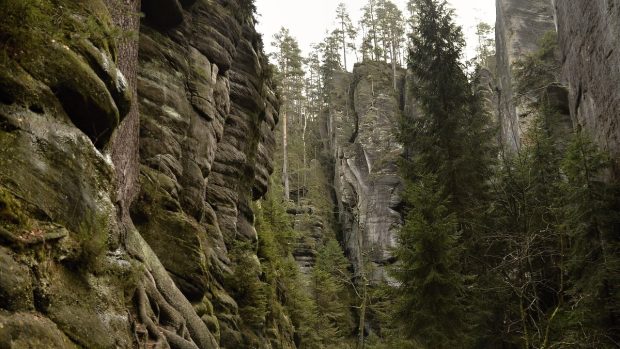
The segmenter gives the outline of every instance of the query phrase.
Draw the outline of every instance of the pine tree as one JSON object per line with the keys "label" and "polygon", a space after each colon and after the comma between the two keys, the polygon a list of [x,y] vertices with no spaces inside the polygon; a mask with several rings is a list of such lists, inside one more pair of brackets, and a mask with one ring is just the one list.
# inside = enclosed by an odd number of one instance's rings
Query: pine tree
{"label": "pine tree", "polygon": [[481,22],[476,25],[476,34],[478,41],[478,45],[476,48],[476,54],[475,61],[477,65],[488,69],[492,72],[495,72],[496,68],[495,57],[495,49],[494,30],[492,26],[487,23]]}
{"label": "pine tree", "polygon": [[357,34],[356,30],[352,23],[345,4],[340,2],[336,11],[336,18],[339,27],[338,32],[340,34],[343,54],[343,65],[344,69],[347,69],[347,50],[352,47],[355,52],[355,41]]}
{"label": "pine tree", "polygon": [[342,71],[343,67],[341,63],[339,51],[340,37],[339,33],[337,31],[333,31],[327,34],[323,42],[317,45],[322,57],[321,74],[323,85],[323,100],[326,104],[328,100],[327,90],[324,87],[329,86],[334,72]]}
{"label": "pine tree", "polygon": [[399,59],[398,55],[400,51],[402,39],[405,33],[404,30],[404,21],[402,13],[398,7],[392,2],[388,0],[377,0],[376,10],[378,27],[382,44],[382,49],[384,56],[384,61],[388,63],[388,54],[393,70],[393,75],[394,89],[397,90],[397,67],[400,65],[398,61]]}
{"label": "pine tree", "polygon": [[286,199],[289,200],[290,190],[289,155],[288,150],[289,142],[288,137],[290,126],[296,123],[303,123],[301,109],[302,111],[304,73],[302,69],[302,64],[301,51],[296,40],[290,34],[289,30],[285,28],[281,28],[279,32],[274,35],[274,40],[273,45],[277,50],[272,55],[277,64],[276,69],[275,79],[279,87],[279,93],[281,98],[282,104],[280,111],[282,132],[282,147],[283,151],[282,172],[282,180],[284,187],[284,194]]}
{"label": "pine tree", "polygon": [[365,35],[363,39],[363,51],[365,55],[370,54],[370,60],[379,60],[382,55],[382,51],[379,45],[378,36],[379,36],[376,10],[377,6],[377,0],[369,0],[367,4],[363,8],[362,20],[361,18],[360,23],[362,27]]}

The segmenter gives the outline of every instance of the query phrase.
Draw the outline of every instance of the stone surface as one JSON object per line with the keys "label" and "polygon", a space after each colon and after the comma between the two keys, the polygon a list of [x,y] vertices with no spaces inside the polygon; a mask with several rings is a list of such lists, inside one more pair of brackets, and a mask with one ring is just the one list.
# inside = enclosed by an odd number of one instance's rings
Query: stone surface
{"label": "stone surface", "polygon": [[[222,282],[235,269],[226,252],[238,240],[256,241],[251,201],[262,197],[268,188],[279,102],[272,89],[260,35],[256,34],[254,15],[236,1],[143,1],[144,20],[139,28],[139,0],[95,0],[54,2],[43,0],[40,5],[45,17],[73,23],[71,35],[46,36],[44,28],[54,27],[43,20],[28,22],[16,34],[15,53],[0,61],[0,347],[21,348],[126,348],[160,346],[178,348],[211,348],[264,347],[279,342],[277,329],[246,330],[235,299],[229,295]],[[113,23],[125,31],[140,30],[139,41],[133,36],[112,33]],[[17,10],[1,6],[3,13]]]}
{"label": "stone surface", "polygon": [[[133,344],[124,293],[129,290],[124,280],[131,272],[123,267],[130,264],[126,255],[117,263],[109,263],[106,257],[108,241],[121,235],[116,215],[114,169],[109,156],[103,153],[114,130],[126,115],[130,99],[127,85],[119,83],[123,78],[113,59],[115,52],[114,47],[103,42],[78,40],[67,42],[52,40],[49,45],[36,46],[37,27],[47,25],[44,21],[27,23],[23,51],[11,60],[3,60],[0,70],[0,95],[7,96],[0,105],[0,200],[7,213],[0,220],[0,227],[4,232],[2,242],[2,273],[18,270],[22,277],[3,277],[2,292],[13,298],[1,307],[8,311],[38,311],[36,318],[23,313],[2,314],[6,336],[0,335],[1,339],[12,338],[15,347],[47,347],[70,348],[75,346],[109,348],[127,348]],[[97,16],[104,25],[109,25],[110,15],[102,1],[88,0],[75,7],[71,1],[59,3],[66,9],[66,21],[83,21],[90,16]],[[79,35],[85,27],[75,24]],[[14,331],[23,325],[23,332]]]}
{"label": "stone surface", "polygon": [[[396,233],[402,223],[402,216],[399,210],[402,184],[398,171],[397,161],[403,149],[396,139],[396,134],[401,113],[399,98],[394,92],[390,66],[384,63],[370,62],[356,65],[352,74],[343,73],[335,76],[330,94],[330,109],[326,121],[329,132],[330,147],[334,161],[334,186],[337,199],[338,213],[342,231],[341,238],[347,254],[359,273],[362,263],[372,262],[373,267],[365,272],[372,272],[373,280],[383,280],[387,278],[383,266],[392,262],[391,249],[396,244]],[[404,73],[400,72],[399,79],[404,79]]]}
{"label": "stone surface", "polygon": [[9,249],[0,246],[0,308],[12,311],[26,311],[34,309],[34,304],[32,283],[30,271],[26,266],[17,262]]}
{"label": "stone surface", "polygon": [[9,349],[36,348],[63,349],[75,349],[79,348],[68,339],[59,329],[54,323],[41,314],[33,313],[9,313],[0,309],[0,347]]}
{"label": "stone surface", "polygon": [[497,91],[499,102],[498,114],[501,142],[507,151],[514,152],[518,150],[521,144],[521,140],[528,127],[529,122],[526,103],[516,95],[514,90],[515,82],[513,76],[513,64],[524,56],[537,50],[539,41],[545,33],[554,29],[554,22],[552,5],[549,1],[531,0],[496,0],[496,46],[497,68]]}
{"label": "stone surface", "polygon": [[555,1],[555,8],[559,42],[562,53],[562,77],[569,87],[569,103],[571,115],[575,124],[588,132],[600,147],[610,152],[616,161],[615,174],[617,179],[620,173],[618,163],[620,152],[620,91],[617,84],[620,79],[620,0],[608,0],[606,1]]}
{"label": "stone surface", "polygon": [[229,348],[251,346],[249,331],[242,331],[243,321],[236,302],[227,292],[224,281],[231,276],[234,268],[227,251],[240,241],[256,242],[257,237],[251,203],[265,194],[273,167],[271,158],[275,145],[273,131],[277,121],[278,101],[270,85],[266,57],[262,52],[262,42],[255,30],[253,18],[233,1],[222,1],[218,4],[205,1],[198,1],[183,9],[183,21],[171,30],[162,30],[160,25],[146,21],[141,27],[138,87],[141,119],[140,134],[141,190],[132,208],[132,218],[137,228],[185,296],[199,306],[207,302],[216,312],[206,315],[205,323],[218,331],[222,346]]}

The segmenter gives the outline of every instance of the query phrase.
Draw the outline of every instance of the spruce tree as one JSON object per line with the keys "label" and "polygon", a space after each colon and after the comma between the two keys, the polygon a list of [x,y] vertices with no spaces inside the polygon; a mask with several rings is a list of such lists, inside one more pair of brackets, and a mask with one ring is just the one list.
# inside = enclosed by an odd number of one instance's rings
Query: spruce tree
{"label": "spruce tree", "polygon": [[445,196],[443,189],[434,176],[428,175],[408,183],[405,198],[406,202],[414,208],[408,212],[404,225],[398,236],[399,245],[395,251],[398,262],[393,269],[393,275],[400,284],[396,289],[398,322],[403,326],[407,337],[414,339],[428,348],[446,349],[459,347],[465,335],[463,297],[463,278],[459,266],[458,228],[456,216],[450,212],[449,203]]}
{"label": "spruce tree", "polygon": [[571,311],[569,315],[569,338],[579,343],[587,343],[598,348],[613,348],[620,342],[620,212],[620,191],[617,184],[606,183],[605,173],[610,167],[610,159],[602,152],[582,133],[577,133],[569,146],[562,167],[567,179],[563,188],[566,195],[563,224],[569,236],[570,246],[568,257],[569,293],[571,297]]}
{"label": "spruce tree", "polygon": [[483,232],[484,213],[489,202],[488,180],[490,176],[494,151],[492,144],[493,133],[489,116],[476,95],[460,61],[464,42],[460,28],[454,24],[452,11],[443,0],[412,0],[408,6],[414,11],[409,62],[412,78],[410,83],[417,112],[413,118],[405,118],[401,126],[401,141],[405,144],[406,154],[402,167],[409,193],[404,198],[408,208],[405,224],[399,235],[400,245],[397,249],[398,265],[394,275],[400,283],[396,290],[401,302],[400,317],[409,329],[408,335],[429,348],[446,348],[466,346],[469,329],[462,316],[468,311],[470,319],[477,319],[479,309],[475,309],[475,276],[484,273],[477,258],[479,251],[478,241]]}
{"label": "spruce tree", "polygon": [[490,117],[481,107],[460,61],[464,44],[463,36],[460,28],[454,24],[452,10],[447,7],[446,1],[434,0],[414,0],[409,4],[415,11],[415,24],[411,38],[412,46],[409,57],[409,67],[413,74],[411,85],[415,102],[418,107],[420,115],[411,120],[405,120],[401,133],[404,144],[413,148],[419,159],[416,163],[416,167],[423,172],[434,173],[451,198],[451,208],[458,215],[460,225],[466,225],[473,214],[472,210],[487,193],[487,180],[490,176],[493,153],[492,142],[493,130],[489,128]]}

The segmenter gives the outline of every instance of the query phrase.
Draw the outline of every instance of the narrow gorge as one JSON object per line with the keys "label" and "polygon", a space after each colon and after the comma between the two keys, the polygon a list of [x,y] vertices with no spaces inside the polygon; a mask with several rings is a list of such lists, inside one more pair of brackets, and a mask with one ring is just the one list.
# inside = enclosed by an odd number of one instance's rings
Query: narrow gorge
{"label": "narrow gorge", "polygon": [[620,346],[620,88],[620,0],[495,0],[496,24],[478,38],[477,57],[465,63],[463,33],[454,22],[453,1],[410,0],[406,10],[387,0],[364,1],[359,28],[354,27],[343,3],[334,14],[336,29],[307,53],[285,27],[272,38],[259,33],[260,0],[2,0],[0,28],[0,348],[344,349],[417,348],[612,348]]}

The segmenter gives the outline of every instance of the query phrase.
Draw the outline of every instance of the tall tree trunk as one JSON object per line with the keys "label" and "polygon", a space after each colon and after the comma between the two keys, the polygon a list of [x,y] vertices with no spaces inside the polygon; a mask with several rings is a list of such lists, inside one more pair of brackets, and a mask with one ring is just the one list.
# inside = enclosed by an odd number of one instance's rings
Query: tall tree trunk
{"label": "tall tree trunk", "polygon": [[361,282],[363,282],[362,289],[362,303],[360,307],[360,313],[359,324],[358,333],[359,331],[358,338],[358,349],[364,349],[365,345],[365,319],[367,304],[367,283],[364,275]]}
{"label": "tall tree trunk", "polygon": [[343,54],[344,70],[347,71],[347,66],[346,47],[346,36],[345,31],[344,20],[341,20],[342,37],[343,49]]}
{"label": "tall tree trunk", "polygon": [[396,51],[396,45],[394,36],[392,35],[391,45],[391,49],[393,77],[393,82],[394,90],[397,91],[397,77],[396,79],[397,72]]}
{"label": "tall tree trunk", "polygon": [[303,186],[306,187],[307,185],[307,170],[308,172],[307,165],[306,144],[307,117],[305,112],[302,116],[303,120],[302,136],[303,150]]}
{"label": "tall tree trunk", "polygon": [[287,114],[286,101],[283,97],[284,110],[282,114],[282,128],[283,150],[283,158],[282,175],[282,179],[284,187],[284,194],[286,201],[290,200],[290,190],[288,170],[288,156],[287,121]]}
{"label": "tall tree trunk", "polygon": [[370,6],[371,16],[371,20],[373,35],[373,60],[377,60],[379,59],[379,55],[377,43],[377,34],[375,18],[374,10],[374,6],[372,2],[372,0]]}

